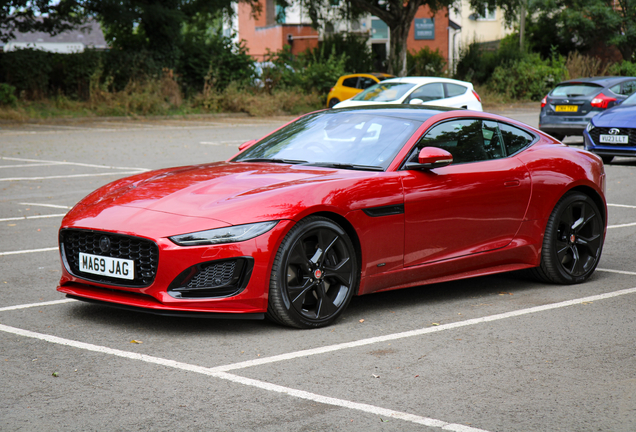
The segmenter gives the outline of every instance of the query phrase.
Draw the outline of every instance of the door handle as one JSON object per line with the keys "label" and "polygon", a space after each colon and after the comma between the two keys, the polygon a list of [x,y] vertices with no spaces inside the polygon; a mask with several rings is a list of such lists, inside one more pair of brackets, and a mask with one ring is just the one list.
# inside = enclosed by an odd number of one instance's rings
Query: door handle
{"label": "door handle", "polygon": [[515,187],[520,186],[520,181],[518,180],[508,180],[510,181],[505,181],[504,184],[505,187]]}

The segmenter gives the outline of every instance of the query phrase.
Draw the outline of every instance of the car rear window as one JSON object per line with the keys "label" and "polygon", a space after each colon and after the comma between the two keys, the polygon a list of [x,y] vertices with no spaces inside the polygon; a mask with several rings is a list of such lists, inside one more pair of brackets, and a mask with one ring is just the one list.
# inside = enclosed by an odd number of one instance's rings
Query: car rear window
{"label": "car rear window", "polygon": [[467,90],[467,87],[455,84],[446,83],[445,85],[446,87],[447,97],[453,97],[465,94]]}
{"label": "car rear window", "polygon": [[568,84],[559,85],[551,92],[551,96],[555,96],[576,97],[592,95],[596,92],[600,91],[603,87],[596,84],[588,83],[566,83]]}

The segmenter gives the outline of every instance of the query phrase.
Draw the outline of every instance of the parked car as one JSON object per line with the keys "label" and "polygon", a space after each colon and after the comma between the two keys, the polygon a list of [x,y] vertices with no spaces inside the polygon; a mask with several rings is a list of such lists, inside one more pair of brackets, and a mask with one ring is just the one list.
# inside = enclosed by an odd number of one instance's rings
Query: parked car
{"label": "parked car", "polygon": [[481,99],[475,91],[471,83],[452,79],[433,77],[402,77],[389,79],[370,87],[361,93],[348,100],[338,103],[334,108],[354,107],[377,104],[384,105],[395,104],[428,105],[442,106],[458,108],[464,108],[477,111],[482,111]]}
{"label": "parked car", "polygon": [[583,134],[584,137],[585,149],[600,155],[604,163],[609,163],[617,156],[636,157],[636,93],[634,93],[619,105],[612,108],[592,118]]}
{"label": "parked car", "polygon": [[381,73],[360,73],[341,76],[336,83],[331,89],[327,98],[329,108],[331,108],[338,103],[354,96],[361,92],[365,89],[383,80],[395,77],[392,75]]}
{"label": "parked car", "polygon": [[539,129],[551,135],[559,140],[563,140],[566,136],[575,135],[581,135],[592,118],[598,114],[618,104],[636,91],[636,77],[593,77],[589,78],[582,78],[561,82],[541,101],[541,109],[539,123]]}
{"label": "parked car", "polygon": [[542,281],[572,285],[589,279],[599,262],[606,229],[605,176],[602,159],[582,149],[569,147],[525,124],[500,116],[473,111],[432,107],[378,106],[349,109],[324,110],[304,116],[261,139],[243,144],[239,153],[227,161],[153,171],[118,180],[96,190],[77,204],[63,219],[59,234],[62,274],[58,290],[75,299],[161,315],[264,318],[292,327],[313,328],[328,325],[341,315],[353,296],[528,268]]}

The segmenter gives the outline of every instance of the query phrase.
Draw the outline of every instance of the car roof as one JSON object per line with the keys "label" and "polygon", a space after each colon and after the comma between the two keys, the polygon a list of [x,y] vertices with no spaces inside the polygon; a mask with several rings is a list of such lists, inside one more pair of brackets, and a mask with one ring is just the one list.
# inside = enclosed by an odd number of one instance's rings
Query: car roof
{"label": "car roof", "polygon": [[410,105],[364,105],[366,106],[339,108],[325,110],[328,112],[335,113],[342,112],[363,114],[372,112],[374,114],[387,117],[403,118],[413,120],[424,121],[433,116],[447,111],[462,110],[464,109],[447,107]]}
{"label": "car roof", "polygon": [[424,84],[432,82],[441,82],[461,84],[467,86],[471,86],[472,84],[468,82],[461,81],[453,79],[438,77],[398,77],[385,80],[383,83],[392,82],[401,82],[415,84]]}
{"label": "car roof", "polygon": [[604,76],[600,77],[584,77],[560,82],[557,86],[569,84],[584,83],[590,83],[605,86],[603,87],[608,87],[626,80],[636,79],[636,77],[614,76]]}

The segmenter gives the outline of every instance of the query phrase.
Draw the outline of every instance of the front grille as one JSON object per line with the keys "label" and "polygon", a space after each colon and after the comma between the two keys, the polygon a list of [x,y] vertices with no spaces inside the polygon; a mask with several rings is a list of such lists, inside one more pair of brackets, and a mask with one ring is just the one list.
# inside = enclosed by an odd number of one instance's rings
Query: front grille
{"label": "front grille", "polygon": [[[608,135],[611,128],[600,127],[596,127],[589,132],[589,133],[595,145],[627,145],[625,144],[620,144],[600,143],[600,135]],[[628,135],[629,145],[636,145],[636,128],[617,128],[621,130],[620,131],[619,135]]]}
{"label": "front grille", "polygon": [[[158,246],[150,240],[129,236],[97,231],[74,229],[65,229],[60,232],[60,244],[67,267],[70,273],[83,279],[113,285],[139,287],[149,286],[154,280],[157,271],[159,255]],[[135,262],[134,280],[129,280],[94,274],[80,271],[79,262],[79,252],[95,255],[131,260]],[[100,243],[105,237],[109,240],[110,246],[107,252],[103,252]]]}
{"label": "front grille", "polygon": [[203,298],[226,297],[238,294],[246,286],[250,276],[252,267],[253,259],[249,257],[243,257],[234,259],[214,261],[202,263],[189,268],[180,274],[171,284],[168,289],[168,293],[176,298]]}

